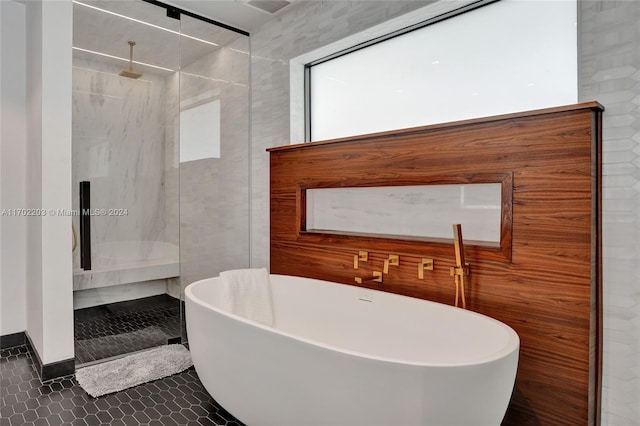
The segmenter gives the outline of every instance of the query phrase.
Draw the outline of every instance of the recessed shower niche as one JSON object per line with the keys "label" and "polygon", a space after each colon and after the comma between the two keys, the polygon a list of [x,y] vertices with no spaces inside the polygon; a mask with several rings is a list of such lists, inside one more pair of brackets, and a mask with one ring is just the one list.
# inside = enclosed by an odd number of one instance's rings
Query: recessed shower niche
{"label": "recessed shower niche", "polygon": [[82,0],[73,2],[73,216],[73,280],[76,340],[76,362],[81,364],[185,339],[181,301],[183,287],[200,277],[217,275],[221,270],[248,266],[248,130],[249,40],[246,33],[188,13],[145,1]]}
{"label": "recessed shower niche", "polygon": [[501,229],[502,188],[500,183],[480,183],[463,185],[419,185],[306,189],[306,231],[320,233],[370,234],[382,237],[401,236],[405,238],[444,239],[451,238],[451,222],[465,224],[465,237],[482,245],[496,245],[500,243]]}

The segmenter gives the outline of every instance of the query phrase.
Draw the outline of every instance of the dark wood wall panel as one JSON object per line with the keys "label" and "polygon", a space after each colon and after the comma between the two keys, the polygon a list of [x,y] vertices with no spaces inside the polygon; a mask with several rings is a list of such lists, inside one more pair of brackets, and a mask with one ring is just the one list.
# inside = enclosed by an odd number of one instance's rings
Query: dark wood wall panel
{"label": "dark wood wall panel", "polygon": [[[520,361],[514,394],[503,424],[588,425],[599,424],[601,350],[600,131],[602,108],[596,101],[571,106],[423,127],[271,149],[271,272],[323,279],[453,304],[455,287],[448,270],[455,264],[453,241],[310,233],[302,229],[304,211],[303,198],[305,188],[411,184],[418,181],[434,184],[483,179],[479,176],[508,176],[512,210],[503,221],[503,231],[510,245],[501,248],[465,245],[466,260],[471,263],[471,273],[466,280],[467,307],[511,325],[521,337]],[[390,254],[400,255],[400,266],[391,266],[380,284],[369,280]],[[418,264],[421,258],[434,258],[435,270],[424,272],[424,279],[418,279]],[[369,260],[353,269],[353,257],[360,250],[369,251]],[[363,284],[356,284],[355,277],[363,278]]]}

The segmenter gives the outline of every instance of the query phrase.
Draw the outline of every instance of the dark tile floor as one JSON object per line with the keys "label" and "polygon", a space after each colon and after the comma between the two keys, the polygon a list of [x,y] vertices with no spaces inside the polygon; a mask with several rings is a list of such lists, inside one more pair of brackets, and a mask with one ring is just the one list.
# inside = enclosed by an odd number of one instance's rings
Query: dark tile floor
{"label": "dark tile floor", "polygon": [[75,310],[74,314],[75,356],[77,365],[167,344],[168,340],[181,336],[180,320],[181,310],[181,301],[165,294],[128,301]]}
{"label": "dark tile floor", "polygon": [[243,425],[218,405],[206,392],[193,368],[172,376],[112,394],[94,398],[85,393],[73,376],[69,376],[41,383],[35,370],[31,355],[25,345],[0,351],[0,426],[11,426],[108,425],[116,426],[129,425],[147,425],[151,426],[174,425],[220,425],[239,426]]}

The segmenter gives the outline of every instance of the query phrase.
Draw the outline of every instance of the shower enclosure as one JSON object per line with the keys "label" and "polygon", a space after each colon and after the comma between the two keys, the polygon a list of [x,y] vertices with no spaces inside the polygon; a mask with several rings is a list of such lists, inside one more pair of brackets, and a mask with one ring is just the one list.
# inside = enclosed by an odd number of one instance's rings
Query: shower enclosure
{"label": "shower enclosure", "polygon": [[74,0],[73,81],[73,184],[74,290],[76,364],[86,364],[168,343],[185,341],[182,296],[184,287],[196,279],[217,275],[221,270],[249,266],[249,188],[248,179],[249,135],[249,39],[246,33],[165,6],[157,2],[105,0]]}

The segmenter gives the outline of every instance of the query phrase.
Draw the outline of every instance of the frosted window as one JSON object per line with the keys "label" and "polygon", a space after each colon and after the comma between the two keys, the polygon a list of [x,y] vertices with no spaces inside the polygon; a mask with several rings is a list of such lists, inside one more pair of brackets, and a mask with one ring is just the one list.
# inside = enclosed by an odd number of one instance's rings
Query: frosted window
{"label": "frosted window", "polygon": [[306,189],[306,230],[314,232],[341,233],[361,233],[394,236],[413,236],[435,238],[452,238],[452,223],[462,223],[465,239],[481,242],[500,243],[501,209],[501,183],[488,183],[486,184],[365,187]]}
{"label": "frosted window", "polygon": [[497,2],[310,67],[311,140],[320,140],[411,127],[577,103],[577,51],[576,0],[534,1],[502,0]]}
{"label": "frosted window", "polygon": [[220,100],[214,100],[185,109],[180,112],[180,162],[185,162],[208,158],[220,158]]}

